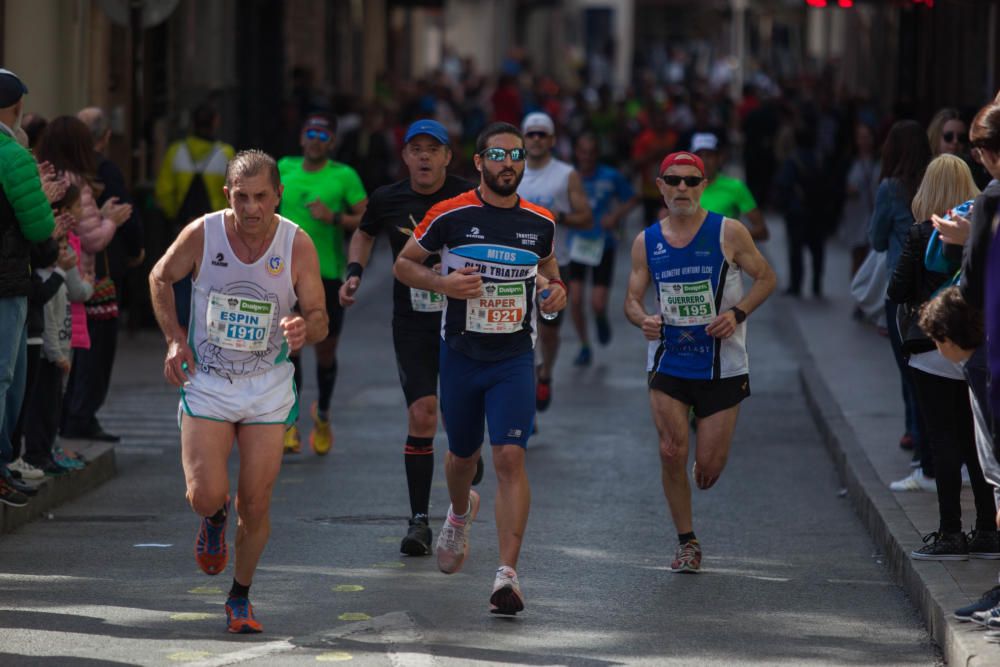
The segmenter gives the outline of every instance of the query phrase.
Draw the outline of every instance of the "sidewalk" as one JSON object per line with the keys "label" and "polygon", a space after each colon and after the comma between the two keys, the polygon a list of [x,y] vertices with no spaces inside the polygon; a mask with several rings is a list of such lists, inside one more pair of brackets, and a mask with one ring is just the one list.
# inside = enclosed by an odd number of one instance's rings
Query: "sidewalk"
{"label": "sidewalk", "polygon": [[[848,495],[879,548],[896,581],[912,599],[949,664],[973,666],[1000,665],[1000,645],[987,642],[985,629],[974,623],[960,623],[951,616],[954,609],[979,599],[982,593],[997,584],[1000,561],[976,560],[952,562],[911,561],[908,553],[922,545],[922,536],[938,529],[938,514],[935,494],[922,492],[894,493],[888,490],[889,483],[910,473],[910,453],[899,449],[898,442],[903,432],[903,408],[899,377],[888,339],[878,335],[874,327],[854,321],[851,316],[854,305],[849,293],[850,262],[847,250],[831,239],[826,257],[825,300],[814,300],[810,295],[797,300],[780,294],[787,284],[787,260],[783,220],[775,215],[768,220],[773,236],[762,248],[780,277],[773,300],[795,325],[788,330],[798,349],[791,352],[801,357],[801,380],[806,399],[838,469]],[[963,525],[969,531],[975,516],[970,489],[963,489]],[[807,282],[811,276],[807,259]]]}
{"label": "sidewalk", "polygon": [[162,447],[176,448],[179,440],[175,424],[176,392],[161,380],[163,339],[156,331],[141,331],[132,336],[123,328],[119,333],[118,346],[109,395],[98,415],[104,427],[123,438],[117,445],[81,440],[62,440],[64,447],[80,453],[88,463],[86,468],[55,478],[46,477],[39,487],[39,491],[24,507],[16,508],[0,504],[0,535],[7,534],[36,519],[49,517],[54,509],[95,489],[116,476],[118,469],[117,454],[147,453]]}

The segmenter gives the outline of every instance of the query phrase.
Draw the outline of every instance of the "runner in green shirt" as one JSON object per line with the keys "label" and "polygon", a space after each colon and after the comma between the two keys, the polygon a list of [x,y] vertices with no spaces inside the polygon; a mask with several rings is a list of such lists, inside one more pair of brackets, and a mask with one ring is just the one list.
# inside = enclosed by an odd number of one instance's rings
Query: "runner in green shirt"
{"label": "runner in green shirt", "polygon": [[[310,437],[310,445],[316,454],[325,455],[333,445],[333,434],[330,426],[329,409],[337,374],[336,350],[344,314],[338,294],[346,268],[344,239],[345,231],[356,230],[367,206],[367,195],[356,171],[347,165],[332,161],[328,156],[335,143],[336,118],[326,113],[313,113],[305,120],[300,139],[304,155],[281,158],[278,165],[284,190],[279,213],[300,226],[312,238],[319,255],[320,271],[326,295],[326,306],[329,318],[329,336],[315,345],[319,398],[310,409],[315,424]],[[285,453],[297,453],[301,447],[297,426],[293,425],[285,434]],[[295,385],[300,393],[302,386],[301,361],[296,354],[292,359],[295,369]]]}
{"label": "runner in green shirt", "polygon": [[769,237],[769,232],[762,213],[749,189],[743,182],[720,172],[720,154],[718,137],[713,133],[706,132],[693,134],[691,142],[691,152],[699,156],[704,164],[708,183],[701,198],[701,206],[707,210],[721,214],[725,217],[739,220],[744,219],[748,222],[751,236],[755,241],[766,241]]}

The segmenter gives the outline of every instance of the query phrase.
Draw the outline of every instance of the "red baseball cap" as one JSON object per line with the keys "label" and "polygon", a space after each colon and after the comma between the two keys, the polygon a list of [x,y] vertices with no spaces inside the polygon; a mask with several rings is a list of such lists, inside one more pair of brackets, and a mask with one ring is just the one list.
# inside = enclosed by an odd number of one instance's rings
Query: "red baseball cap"
{"label": "red baseball cap", "polygon": [[695,154],[688,152],[675,152],[666,156],[661,163],[659,171],[661,177],[669,167],[676,165],[688,165],[696,167],[704,178],[705,173],[705,169],[703,161]]}

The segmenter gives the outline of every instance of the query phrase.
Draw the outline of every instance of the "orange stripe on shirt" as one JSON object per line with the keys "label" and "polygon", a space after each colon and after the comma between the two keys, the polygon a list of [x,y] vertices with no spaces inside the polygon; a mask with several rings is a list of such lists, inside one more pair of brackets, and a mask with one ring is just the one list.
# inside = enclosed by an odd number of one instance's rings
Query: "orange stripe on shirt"
{"label": "orange stripe on shirt", "polygon": [[520,198],[520,206],[523,208],[533,212],[547,219],[555,225],[555,216],[551,211],[544,207],[535,204],[528,201],[523,198]]}
{"label": "orange stripe on shirt", "polygon": [[435,220],[445,214],[458,209],[470,206],[481,206],[482,204],[474,190],[471,190],[455,197],[441,201],[430,208],[420,223],[418,224],[413,233],[414,238],[419,241],[425,234]]}

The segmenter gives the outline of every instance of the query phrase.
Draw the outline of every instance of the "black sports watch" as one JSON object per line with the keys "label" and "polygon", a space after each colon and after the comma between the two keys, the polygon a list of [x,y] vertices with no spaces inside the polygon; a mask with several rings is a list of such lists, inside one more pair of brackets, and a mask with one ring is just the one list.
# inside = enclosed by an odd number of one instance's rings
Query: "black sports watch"
{"label": "black sports watch", "polygon": [[747,318],[747,313],[741,309],[735,306],[730,308],[730,309],[734,314],[737,324],[743,323]]}

